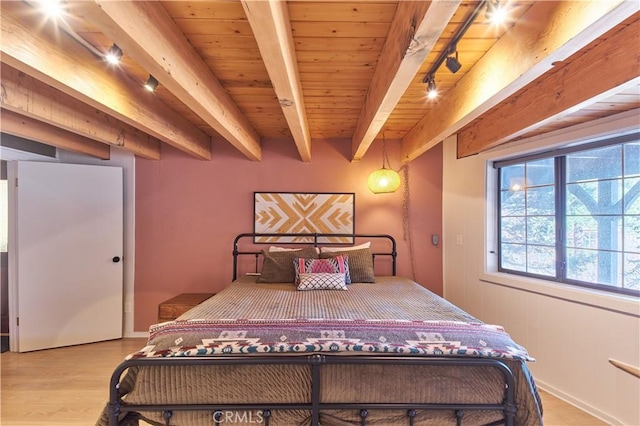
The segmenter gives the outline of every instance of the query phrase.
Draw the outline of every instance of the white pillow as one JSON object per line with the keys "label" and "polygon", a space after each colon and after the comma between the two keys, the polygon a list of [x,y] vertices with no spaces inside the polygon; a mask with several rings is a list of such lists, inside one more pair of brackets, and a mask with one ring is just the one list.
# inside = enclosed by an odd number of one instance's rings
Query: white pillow
{"label": "white pillow", "polygon": [[[301,248],[291,248],[275,246],[270,246],[268,250],[270,252],[285,252],[300,251],[303,249]],[[316,247],[316,253],[319,253],[320,251],[318,247]]]}
{"label": "white pillow", "polygon": [[274,246],[270,246],[268,250],[270,252],[280,252],[299,251],[303,249],[301,248],[290,248]]}
{"label": "white pillow", "polygon": [[347,287],[344,273],[302,273],[300,276],[300,282],[297,288],[299,290],[347,290]]}
{"label": "white pillow", "polygon": [[370,248],[371,241],[356,246],[342,247],[321,247],[320,252],[324,253],[341,252],[345,251],[358,250],[368,248]]}

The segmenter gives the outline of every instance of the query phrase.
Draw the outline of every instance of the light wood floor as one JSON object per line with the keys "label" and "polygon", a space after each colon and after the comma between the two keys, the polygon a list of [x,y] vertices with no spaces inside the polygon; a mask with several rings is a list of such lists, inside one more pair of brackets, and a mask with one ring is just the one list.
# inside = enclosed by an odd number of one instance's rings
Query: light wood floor
{"label": "light wood floor", "polygon": [[[146,339],[123,339],[113,341],[20,354],[7,352],[0,355],[1,371],[1,386],[0,425],[5,426],[26,426],[43,425],[56,426],[93,425],[107,401],[108,383],[112,371],[123,359],[126,354],[133,352],[144,346]],[[544,418],[546,426],[593,426],[606,424],[597,419],[560,400],[545,392],[541,392],[544,408]]]}

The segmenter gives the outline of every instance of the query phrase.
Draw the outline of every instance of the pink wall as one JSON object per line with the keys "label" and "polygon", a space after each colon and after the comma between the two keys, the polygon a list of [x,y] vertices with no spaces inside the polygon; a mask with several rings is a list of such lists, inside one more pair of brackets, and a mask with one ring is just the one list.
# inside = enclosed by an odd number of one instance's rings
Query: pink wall
{"label": "pink wall", "polygon": [[[286,141],[264,141],[262,162],[251,162],[226,143],[215,143],[212,161],[196,160],[168,146],[163,146],[162,161],[136,159],[136,249],[134,331],[146,331],[157,319],[157,307],[160,302],[183,292],[216,292],[228,285],[232,275],[232,242],[236,234],[253,231],[253,192],[356,192],[355,228],[357,233],[386,233],[395,237],[398,244],[398,274],[412,278],[438,294],[442,294],[442,249],[431,245],[431,234],[442,234],[442,147],[438,146],[409,164],[411,234],[414,248],[415,277],[413,276],[407,241],[403,237],[402,210],[403,187],[394,194],[371,194],[365,185],[368,173],[381,166],[381,144],[376,141],[360,163],[349,163],[350,141],[314,141],[311,164],[300,161],[293,143]],[[387,147],[392,166],[399,169],[399,143],[388,142]]]}

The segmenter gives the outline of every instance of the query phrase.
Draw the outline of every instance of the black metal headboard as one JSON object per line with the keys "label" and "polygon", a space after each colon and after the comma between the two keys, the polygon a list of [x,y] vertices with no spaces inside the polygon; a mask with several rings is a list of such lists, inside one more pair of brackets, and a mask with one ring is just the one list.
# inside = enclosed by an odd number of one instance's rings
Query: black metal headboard
{"label": "black metal headboard", "polygon": [[[239,256],[246,255],[253,255],[255,258],[255,265],[256,273],[258,270],[259,257],[262,251],[239,251],[238,246],[241,239],[250,238],[263,237],[306,238],[308,242],[295,243],[300,246],[311,245],[315,247],[322,246],[341,246],[346,245],[327,242],[322,242],[318,239],[327,238],[350,238],[355,242],[355,238],[376,240],[384,239],[389,241],[391,245],[391,251],[372,252],[374,263],[376,256],[390,256],[392,265],[392,275],[396,276],[396,259],[397,255],[396,248],[396,241],[392,236],[385,234],[342,234],[320,233],[291,233],[287,234],[267,233],[242,233],[235,237],[233,245],[233,280],[237,280],[238,268],[238,262]],[[278,244],[275,241],[266,244]],[[266,243],[251,243],[254,244],[264,244]]]}

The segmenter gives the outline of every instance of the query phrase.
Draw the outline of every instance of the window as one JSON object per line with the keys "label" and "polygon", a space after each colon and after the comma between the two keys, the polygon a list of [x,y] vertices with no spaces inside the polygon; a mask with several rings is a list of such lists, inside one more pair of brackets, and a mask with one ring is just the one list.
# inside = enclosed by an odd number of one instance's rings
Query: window
{"label": "window", "polygon": [[640,295],[640,133],[629,135],[551,152],[497,162],[493,165],[499,170],[498,229],[499,253],[499,271],[531,276],[638,296]]}

